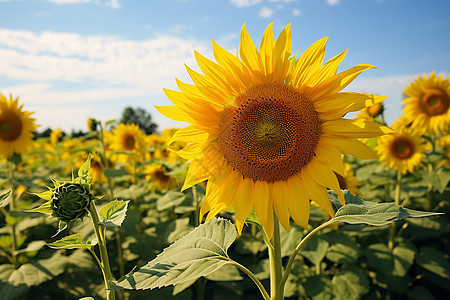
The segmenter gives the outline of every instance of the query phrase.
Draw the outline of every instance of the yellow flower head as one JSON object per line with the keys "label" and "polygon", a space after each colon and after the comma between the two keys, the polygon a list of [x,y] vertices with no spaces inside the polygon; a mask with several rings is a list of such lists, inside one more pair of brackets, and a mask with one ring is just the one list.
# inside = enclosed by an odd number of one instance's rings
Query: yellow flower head
{"label": "yellow flower head", "polygon": [[315,200],[330,216],[334,214],[327,192],[327,186],[335,191],[343,203],[343,197],[335,173],[345,174],[341,154],[346,153],[362,158],[376,158],[372,150],[356,139],[379,136],[391,130],[372,121],[360,119],[355,120],[342,118],[347,112],[360,110],[379,101],[385,97],[350,92],[340,93],[358,74],[374,66],[362,64],[337,74],[337,68],[347,51],[341,53],[322,65],[327,38],[322,38],[307,49],[299,58],[291,57],[292,45],[290,25],[286,26],[275,41],[271,23],[265,31],[259,49],[254,44],[245,27],[242,28],[239,56],[228,52],[213,42],[214,62],[195,52],[196,59],[203,74],[186,67],[195,85],[177,81],[180,91],[165,90],[166,95],[175,105],[156,108],[163,114],[172,119],[187,122],[191,125],[177,131],[172,138],[169,146],[176,142],[187,142],[187,146],[177,152],[181,157],[191,160],[183,190],[208,179],[205,198],[201,208],[201,216],[208,212],[207,221],[223,210],[234,208],[237,228],[240,233],[249,213],[253,208],[270,238],[273,234],[274,222],[274,212],[285,229],[289,230],[289,217],[306,229],[309,218],[309,200]]}
{"label": "yellow flower head", "polygon": [[370,106],[363,108],[359,114],[356,115],[359,116],[359,117],[368,119],[372,118],[376,118],[382,114],[384,110],[384,107],[382,102],[378,102]]}
{"label": "yellow flower head", "polygon": [[33,134],[37,127],[34,123],[35,119],[30,117],[31,113],[32,112],[22,111],[23,105],[18,105],[18,98],[14,99],[11,94],[9,100],[0,93],[0,156],[11,157],[14,153],[19,154],[23,154],[29,152],[34,147]]}
{"label": "yellow flower head", "polygon": [[177,186],[177,182],[175,178],[167,174],[168,170],[164,165],[156,163],[145,166],[144,172],[146,175],[146,179],[152,184],[160,191],[164,191],[172,189]]}
{"label": "yellow flower head", "polygon": [[139,162],[143,161],[144,154],[147,150],[147,145],[146,136],[144,132],[138,126],[134,124],[125,124],[121,123],[113,130],[112,135],[113,135],[110,146],[112,150],[124,151],[128,151],[128,153],[118,154],[118,161],[123,163],[128,162]]}
{"label": "yellow flower head", "polygon": [[58,128],[54,130],[50,133],[50,141],[52,145],[56,145],[56,144],[62,136],[62,133],[60,128]]}
{"label": "yellow flower head", "polygon": [[397,132],[395,133],[379,137],[377,143],[376,150],[379,156],[380,161],[386,164],[389,168],[397,170],[403,174],[407,172],[413,172],[415,168],[421,165],[421,163],[425,158],[425,153],[429,148],[425,139],[420,136],[414,128],[410,127],[407,118],[401,117],[391,126]]}
{"label": "yellow flower head", "polygon": [[450,77],[443,78],[442,74],[437,77],[434,71],[428,76],[418,76],[404,91],[407,98],[401,103],[405,105],[403,112],[408,121],[412,123],[412,127],[420,129],[422,133],[428,133],[432,135],[437,135],[440,133],[444,133],[449,130],[450,122]]}
{"label": "yellow flower head", "polygon": [[362,195],[361,191],[359,189],[359,185],[360,187],[363,183],[358,180],[355,176],[350,164],[346,163],[344,163],[344,173],[342,176],[338,174],[336,174],[337,177],[339,182],[340,188],[349,190],[351,193],[357,195],[361,197]]}

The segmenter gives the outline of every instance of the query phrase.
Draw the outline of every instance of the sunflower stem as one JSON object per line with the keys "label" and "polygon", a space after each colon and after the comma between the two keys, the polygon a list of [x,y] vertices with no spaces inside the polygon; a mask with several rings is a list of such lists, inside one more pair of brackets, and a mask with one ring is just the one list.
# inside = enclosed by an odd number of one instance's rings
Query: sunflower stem
{"label": "sunflower stem", "polygon": [[[401,186],[402,176],[401,172],[399,171],[397,171],[397,177],[395,194],[395,198],[394,200],[396,205],[400,205]],[[396,234],[396,222],[392,223],[390,229],[390,233],[388,245],[388,246],[391,251],[394,247],[394,242]]]}
{"label": "sunflower stem", "polygon": [[251,271],[244,266],[231,259],[227,258],[228,261],[233,265],[240,269],[252,279],[255,284],[256,284],[262,295],[265,300],[271,300],[271,298],[260,281],[258,279]]}
{"label": "sunflower stem", "polygon": [[104,279],[105,286],[106,292],[106,300],[115,300],[115,291],[110,290],[111,285],[111,281],[113,280],[112,274],[110,268],[108,255],[107,251],[105,233],[105,229],[98,225],[99,219],[98,212],[92,200],[90,206],[90,212],[94,229],[98,242],[100,253],[101,265],[103,266],[102,271]]}
{"label": "sunflower stem", "polygon": [[284,292],[284,285],[280,285],[283,273],[281,251],[280,231],[280,227],[279,220],[274,212],[274,233],[272,238],[270,242],[273,247],[268,247],[269,252],[270,270],[270,274],[271,300],[282,300]]}
{"label": "sunflower stem", "polygon": [[295,249],[291,255],[287,264],[286,267],[285,271],[280,282],[280,289],[284,289],[285,284],[290,274],[291,269],[292,269],[295,258],[302,247],[312,236],[320,230],[334,223],[334,219],[330,219],[330,220],[326,222],[315,228],[302,239]]}
{"label": "sunflower stem", "polygon": [[[8,170],[7,177],[9,184],[11,187],[11,192],[9,204],[9,212],[11,212],[15,210],[16,199],[15,198],[14,172],[14,165],[12,162],[8,161],[7,166],[8,164]],[[12,263],[16,269],[20,266],[18,262],[16,253],[17,247],[17,235],[16,226],[14,222],[11,226],[10,236],[11,240],[11,259]]]}

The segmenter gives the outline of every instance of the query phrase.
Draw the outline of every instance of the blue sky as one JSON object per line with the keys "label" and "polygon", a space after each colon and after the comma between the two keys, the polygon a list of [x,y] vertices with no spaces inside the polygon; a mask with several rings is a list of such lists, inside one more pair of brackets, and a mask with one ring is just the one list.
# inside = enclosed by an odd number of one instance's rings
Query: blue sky
{"label": "blue sky", "polygon": [[339,70],[344,70],[360,63],[371,63],[379,68],[362,73],[346,90],[374,93],[390,97],[385,101],[387,121],[392,122],[401,112],[402,89],[417,76],[434,71],[448,75],[450,71],[450,16],[450,1],[446,0],[226,0],[219,1],[195,0],[172,0],[160,1],[122,0],[0,0],[0,92],[18,97],[26,110],[33,111],[41,130],[58,127],[66,131],[87,129],[87,117],[93,117],[103,121],[119,118],[125,106],[141,107],[150,112],[161,129],[185,125],[169,120],[154,109],[152,105],[171,105],[163,93],[163,88],[176,89],[175,77],[190,83],[184,64],[197,69],[193,54],[194,49],[212,59],[211,42],[212,38],[226,49],[234,52],[239,43],[240,30],[244,22],[255,43],[259,44],[263,31],[270,22],[274,22],[275,36],[290,22],[294,49],[305,49],[321,37],[329,36],[325,60],[348,48],[348,53]]}

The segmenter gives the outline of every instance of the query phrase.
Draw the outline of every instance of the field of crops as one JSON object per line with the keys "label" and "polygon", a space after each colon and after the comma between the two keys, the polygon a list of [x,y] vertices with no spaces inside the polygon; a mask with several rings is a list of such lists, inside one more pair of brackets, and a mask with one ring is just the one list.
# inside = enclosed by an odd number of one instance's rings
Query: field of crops
{"label": "field of crops", "polygon": [[[89,132],[79,137],[63,135],[59,129],[53,130],[49,137],[32,138],[36,127],[32,114],[24,110],[16,97],[0,97],[0,299],[212,299],[441,299],[450,293],[449,181],[450,177],[450,79],[433,73],[420,76],[405,89],[404,113],[394,124],[384,124],[382,96],[339,92],[368,65],[360,65],[338,74],[331,66],[340,59],[308,64],[326,41],[318,41],[299,58],[286,59],[290,31],[286,28],[277,41],[270,42],[268,26],[260,51],[254,53],[244,37],[241,52],[242,62],[232,55],[218,51],[218,60],[229,69],[198,56],[198,61],[206,76],[190,73],[196,85],[179,83],[181,92],[165,90],[167,96],[176,105],[157,108],[165,115],[192,124],[182,129],[167,129],[158,134],[147,134],[137,125],[88,119]],[[358,111],[356,120],[344,119],[343,114]],[[223,97],[238,92],[237,97]],[[230,85],[221,84],[225,77]]]}

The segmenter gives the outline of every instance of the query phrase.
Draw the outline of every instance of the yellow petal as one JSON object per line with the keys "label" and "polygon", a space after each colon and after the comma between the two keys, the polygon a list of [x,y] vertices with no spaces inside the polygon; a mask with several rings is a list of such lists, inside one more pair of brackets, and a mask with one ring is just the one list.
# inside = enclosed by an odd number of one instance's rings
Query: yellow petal
{"label": "yellow petal", "polygon": [[212,181],[208,181],[206,189],[206,192],[204,200],[200,210],[200,217],[199,215],[200,221],[201,221],[204,215],[211,209],[210,204],[210,202],[217,203],[217,199],[219,190],[219,185],[215,183]]}
{"label": "yellow petal", "polygon": [[334,217],[334,212],[331,205],[326,188],[326,187],[318,184],[311,176],[308,166],[308,164],[302,168],[301,173],[301,177],[305,187],[305,191],[307,195],[310,199],[314,201],[326,212],[331,216]]}
{"label": "yellow petal", "polygon": [[234,205],[235,209],[236,225],[239,234],[241,234],[244,223],[247,217],[251,211],[253,207],[254,192],[254,188],[253,179],[247,178],[241,181],[236,191],[235,196]]}
{"label": "yellow petal", "polygon": [[290,192],[287,185],[285,181],[277,181],[273,183],[273,188],[271,196],[272,196],[274,209],[277,216],[281,224],[285,229],[285,230],[290,231],[289,218],[289,208]]}
{"label": "yellow petal", "polygon": [[332,145],[342,153],[351,155],[357,158],[364,159],[376,159],[378,158],[374,151],[369,147],[365,144],[358,140],[353,138],[340,138],[338,139],[324,135],[320,139],[326,141],[326,143]]}
{"label": "yellow petal", "polygon": [[[226,104],[229,100],[228,93],[224,92],[220,87],[211,82],[209,78],[193,70],[186,65],[185,67],[189,74],[191,78],[200,91],[205,95],[206,102],[208,101],[215,104],[220,107],[222,104]],[[193,103],[197,102],[200,100],[192,101]]]}
{"label": "yellow petal", "polygon": [[344,175],[344,170],[345,170],[342,158],[341,152],[335,147],[331,144],[327,143],[327,140],[321,138],[315,151],[316,157],[314,157],[318,159],[332,170],[339,174]]}
{"label": "yellow petal", "polygon": [[347,50],[345,50],[345,51],[327,61],[320,69],[319,71],[313,74],[312,75],[309,79],[304,82],[304,85],[311,87],[315,86],[315,85],[319,84],[332,76],[336,75],[337,70],[339,65],[345,57]]}
{"label": "yellow petal", "polygon": [[305,187],[301,179],[297,176],[291,176],[287,182],[288,187],[291,192],[290,195],[291,196],[289,210],[292,217],[295,222],[299,225],[306,229],[308,229],[309,214],[310,208],[309,204],[309,200],[305,193]]}
{"label": "yellow petal", "polygon": [[178,107],[176,106],[154,106],[160,113],[167,117],[176,121],[187,122],[193,124],[197,122],[192,118],[185,112]]}
{"label": "yellow petal", "polygon": [[308,169],[316,182],[323,186],[324,186],[334,191],[338,195],[340,203],[345,204],[344,198],[340,188],[340,186],[336,176],[327,166],[321,164],[319,160],[313,158],[308,164]]}
{"label": "yellow petal", "polygon": [[295,68],[293,77],[294,81],[294,86],[299,87],[303,86],[308,77],[312,76],[315,72],[319,70],[324,58],[326,43],[328,37],[325,37],[317,41],[303,52],[298,61]]}
{"label": "yellow petal", "polygon": [[186,127],[178,130],[174,134],[169,142],[169,146],[175,142],[198,143],[204,143],[208,141],[208,137],[209,137],[208,133],[204,131],[193,125],[190,125]]}
{"label": "yellow petal", "polygon": [[358,75],[364,71],[375,67],[371,65],[367,64],[360,64],[340,73],[337,74],[327,79],[306,92],[304,93],[310,100],[314,102],[322,98],[327,97],[332,94],[337,93],[340,91],[353,81]]}
{"label": "yellow petal", "polygon": [[217,201],[209,201],[209,205],[211,209],[206,219],[208,221],[215,216],[220,212],[224,210],[228,210],[232,208],[234,204],[234,197],[239,180],[238,176],[239,176],[238,172],[233,171],[229,169],[224,176],[216,182],[219,187],[218,197],[215,200]]}
{"label": "yellow petal", "polygon": [[380,136],[389,133],[395,132],[391,129],[378,123],[369,120],[361,119],[338,119],[324,122],[321,126],[321,129],[324,134],[328,134],[334,136],[353,138],[368,138]]}
{"label": "yellow petal", "polygon": [[282,31],[277,39],[276,43],[274,47],[272,63],[273,67],[274,74],[273,79],[274,81],[283,82],[286,77],[287,72],[289,71],[290,63],[290,58],[292,46],[292,41],[290,27],[289,23]]}
{"label": "yellow petal", "polygon": [[214,56],[218,64],[224,68],[228,73],[227,78],[235,77],[237,82],[239,82],[241,89],[246,90],[249,83],[243,71],[242,62],[238,58],[227,51],[213,41],[213,50]]}
{"label": "yellow petal", "polygon": [[183,191],[203,181],[208,179],[209,176],[205,170],[203,164],[198,160],[194,160],[190,163],[189,167],[184,183],[181,189],[181,191]]}
{"label": "yellow petal", "polygon": [[[270,227],[273,236],[273,208],[272,204],[270,200],[270,193],[268,183],[264,181],[256,181],[254,184],[254,197],[253,204],[255,212],[259,219],[262,225],[265,229],[269,236]],[[270,220],[272,220],[272,225],[270,225]]]}
{"label": "yellow petal", "polygon": [[261,57],[262,61],[264,65],[264,70],[265,74],[271,74],[273,69],[272,68],[272,61],[273,51],[275,43],[275,41],[273,33],[273,22],[268,25],[263,35],[259,49],[259,53]]}
{"label": "yellow petal", "polygon": [[242,61],[257,79],[261,79],[262,77],[261,70],[263,70],[262,60],[261,59],[253,41],[247,31],[244,24],[241,31],[240,52],[240,56]]}

